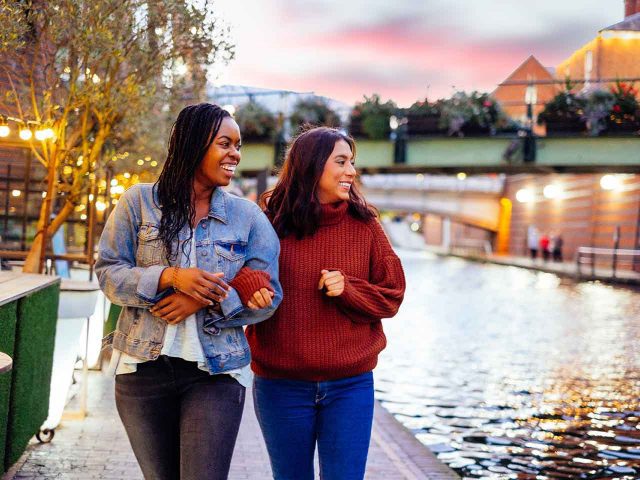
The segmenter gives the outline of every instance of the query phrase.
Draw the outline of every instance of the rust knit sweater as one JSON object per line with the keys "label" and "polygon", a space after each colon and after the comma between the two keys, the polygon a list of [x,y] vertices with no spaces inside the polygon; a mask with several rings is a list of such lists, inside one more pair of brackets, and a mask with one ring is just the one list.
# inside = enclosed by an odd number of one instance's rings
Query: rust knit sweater
{"label": "rust knit sweater", "polygon": [[[280,280],[283,290],[283,299],[279,308],[271,319],[248,327],[246,331],[252,354],[252,368],[256,374],[265,377],[319,381],[350,377],[372,370],[376,366],[378,354],[387,344],[380,319],[394,316],[403,300],[405,281],[401,264],[377,220],[362,222],[352,217],[347,211],[347,202],[323,205],[320,226],[314,236],[298,239],[291,235],[281,239]],[[345,291],[338,297],[329,297],[317,287],[323,269],[341,271],[345,277]]]}

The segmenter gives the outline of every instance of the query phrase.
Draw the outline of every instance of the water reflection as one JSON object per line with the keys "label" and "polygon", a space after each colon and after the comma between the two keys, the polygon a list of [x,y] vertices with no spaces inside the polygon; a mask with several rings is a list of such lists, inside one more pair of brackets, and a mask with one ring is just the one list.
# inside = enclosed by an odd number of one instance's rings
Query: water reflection
{"label": "water reflection", "polygon": [[640,478],[640,293],[597,284],[574,284],[553,275],[500,266],[478,264],[456,259],[441,259],[422,253],[402,252],[409,287],[403,307],[396,319],[384,321],[389,344],[376,371],[377,398],[439,456],[465,478]]}

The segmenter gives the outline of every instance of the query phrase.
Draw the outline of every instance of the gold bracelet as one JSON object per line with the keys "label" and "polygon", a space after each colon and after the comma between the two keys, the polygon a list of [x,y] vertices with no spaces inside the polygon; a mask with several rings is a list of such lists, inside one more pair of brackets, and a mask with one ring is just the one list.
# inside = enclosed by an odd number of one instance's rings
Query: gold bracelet
{"label": "gold bracelet", "polygon": [[177,284],[177,276],[180,269],[180,267],[176,266],[173,267],[172,279],[171,281],[174,291],[179,292],[179,288]]}

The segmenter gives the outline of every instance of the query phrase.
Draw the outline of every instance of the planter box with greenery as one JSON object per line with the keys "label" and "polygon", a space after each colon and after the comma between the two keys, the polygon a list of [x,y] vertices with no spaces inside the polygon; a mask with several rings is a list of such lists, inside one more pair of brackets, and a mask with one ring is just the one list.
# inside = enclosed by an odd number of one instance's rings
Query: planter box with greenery
{"label": "planter box with greenery", "polygon": [[355,138],[368,138],[374,140],[380,140],[389,138],[391,130],[389,123],[390,117],[396,113],[397,107],[394,102],[390,101],[382,103],[379,95],[374,94],[370,97],[364,97],[363,101],[356,104],[351,112],[349,126],[349,134]]}
{"label": "planter box with greenery", "polygon": [[303,99],[297,102],[293,109],[290,118],[291,127],[294,135],[306,126],[325,126],[337,128],[341,126],[340,116],[332,109],[331,109],[325,100],[316,97],[316,98]]}
{"label": "planter box with greenery", "polygon": [[235,113],[234,117],[240,128],[244,142],[257,143],[266,143],[274,140],[277,124],[277,120],[271,112],[259,103],[251,101],[239,106]]}
{"label": "planter box with greenery", "polygon": [[550,101],[545,106],[543,110],[538,116],[538,125],[546,124],[547,136],[561,135],[572,135],[585,133],[587,125],[585,114],[586,103],[585,99],[571,92],[571,84],[567,81],[565,90],[559,93]]}
{"label": "planter box with greenery", "polygon": [[423,101],[417,101],[407,109],[405,113],[407,121],[407,134],[410,136],[437,135],[446,135],[446,129],[440,126],[440,119],[441,115],[437,104],[431,103],[426,99]]}
{"label": "planter box with greenery", "polygon": [[450,99],[440,100],[437,104],[441,113],[440,122],[440,127],[446,129],[446,133],[451,136],[483,136],[493,134],[509,122],[497,103],[488,93],[480,93],[475,91],[468,94],[464,92],[456,92]]}
{"label": "planter box with greenery", "polygon": [[636,135],[640,134],[640,104],[637,98],[638,94],[638,90],[631,85],[624,82],[618,82],[610,90],[614,98],[614,103],[608,116],[606,133],[615,135],[624,134],[629,134]]}

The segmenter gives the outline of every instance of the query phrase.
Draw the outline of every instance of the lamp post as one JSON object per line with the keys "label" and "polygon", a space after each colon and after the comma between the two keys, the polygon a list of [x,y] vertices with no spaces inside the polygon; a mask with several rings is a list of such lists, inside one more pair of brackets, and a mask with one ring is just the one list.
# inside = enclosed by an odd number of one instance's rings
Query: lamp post
{"label": "lamp post", "polygon": [[406,163],[406,147],[407,125],[407,118],[399,118],[393,115],[389,119],[389,124],[391,131],[391,138],[394,142],[394,156],[393,160],[394,164],[402,164]]}
{"label": "lamp post", "polygon": [[524,137],[523,150],[523,159],[525,163],[530,163],[535,161],[536,153],[536,147],[535,138],[533,132],[533,107],[537,102],[537,87],[530,82],[525,91],[525,101],[527,108],[526,136]]}

